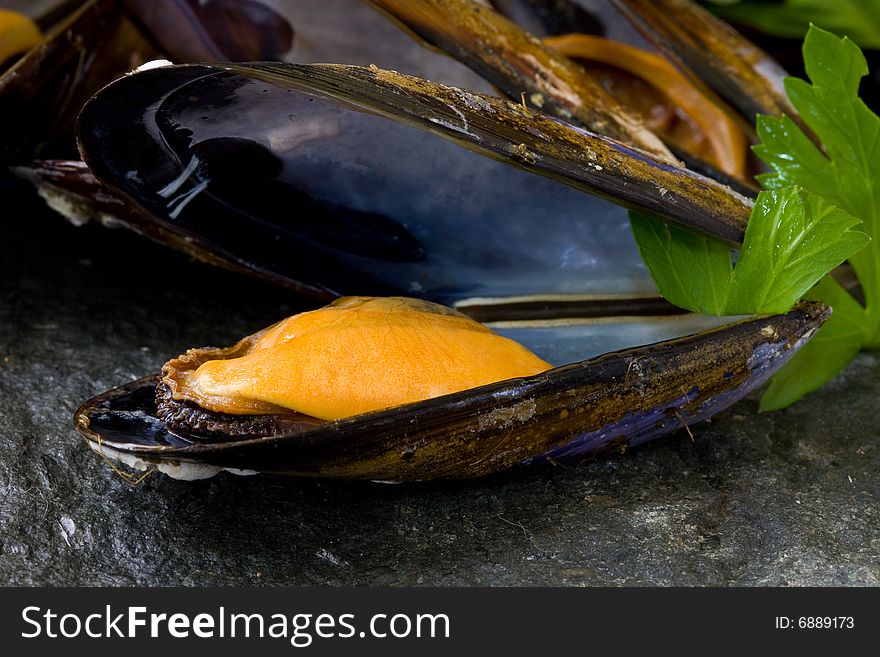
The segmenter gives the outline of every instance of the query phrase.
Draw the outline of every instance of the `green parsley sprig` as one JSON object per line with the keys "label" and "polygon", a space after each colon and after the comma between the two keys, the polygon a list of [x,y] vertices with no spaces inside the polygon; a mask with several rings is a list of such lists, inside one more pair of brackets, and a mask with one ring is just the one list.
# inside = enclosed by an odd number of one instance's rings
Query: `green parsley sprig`
{"label": "green parsley sprig", "polygon": [[[630,217],[639,248],[664,297],[685,309],[713,315],[784,313],[803,296],[825,302],[835,310],[822,330],[776,375],[761,401],[761,410],[781,409],[821,386],[842,371],[861,348],[880,348],[880,119],[858,97],[859,80],[869,71],[863,55],[854,43],[812,26],[802,47],[810,83],[790,77],[784,87],[792,103],[826,149],[822,153],[789,117],[758,117],[757,130],[761,143],[753,149],[773,171],[758,177],[765,190],[758,196],[735,267],[729,247],[711,239],[634,214]],[[867,302],[863,306],[827,274],[847,258],[852,265]]]}
{"label": "green parsley sprig", "polygon": [[754,150],[774,171],[759,177],[761,184],[768,190],[800,185],[862,220],[862,227],[872,240],[869,246],[849,258],[865,298],[865,306],[860,304],[829,276],[808,296],[834,307],[832,317],[813,342],[778,374],[762,401],[762,409],[770,410],[783,407],[822,385],[845,368],[860,349],[880,347],[880,119],[858,96],[859,82],[868,72],[867,63],[858,46],[847,38],[842,39],[812,26],[803,47],[806,70],[812,84],[793,78],[786,79],[785,88],[792,103],[821,141],[827,154],[823,154],[788,118],[758,117],[757,131],[762,143]]}
{"label": "green parsley sprig", "polygon": [[783,0],[779,2],[767,2],[763,0],[709,0],[715,13],[728,20],[753,27],[773,36],[803,39],[811,23],[841,35],[848,35],[864,48],[880,48],[880,0]]}

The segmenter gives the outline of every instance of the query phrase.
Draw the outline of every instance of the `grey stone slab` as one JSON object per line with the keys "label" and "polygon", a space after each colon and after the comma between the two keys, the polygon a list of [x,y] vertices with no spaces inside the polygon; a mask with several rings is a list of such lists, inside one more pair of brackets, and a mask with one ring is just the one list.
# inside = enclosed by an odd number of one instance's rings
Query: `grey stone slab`
{"label": "grey stone slab", "polygon": [[880,581],[880,431],[877,424],[880,362],[875,354],[863,354],[833,385],[786,411],[758,416],[756,399],[749,399],[707,423],[640,448],[576,464],[517,471],[479,481],[437,485],[398,486],[225,475],[189,484],[154,475],[135,487],[124,482],[75,434],[70,419],[78,404],[94,394],[158,369],[165,360],[190,346],[227,343],[301,308],[304,302],[282,292],[194,262],[124,231],[69,226],[20,188],[5,184],[0,236],[0,583],[22,585],[155,585],[298,584],[441,585],[877,585]]}

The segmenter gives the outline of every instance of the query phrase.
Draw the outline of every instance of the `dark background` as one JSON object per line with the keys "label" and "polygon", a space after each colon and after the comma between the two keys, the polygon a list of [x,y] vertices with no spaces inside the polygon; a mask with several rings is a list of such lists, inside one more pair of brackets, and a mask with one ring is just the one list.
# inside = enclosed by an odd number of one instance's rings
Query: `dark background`
{"label": "dark background", "polygon": [[451,484],[401,486],[223,475],[205,481],[178,482],[157,473],[135,487],[124,482],[75,432],[70,419],[77,406],[89,396],[157,370],[165,360],[192,346],[225,345],[304,306],[288,293],[195,262],[128,232],[91,225],[75,228],[47,208],[22,182],[1,180],[0,226],[0,583],[54,585],[400,584],[579,585],[880,584],[880,450],[877,423],[880,359],[863,353],[838,381],[786,411],[758,416],[755,397],[695,428],[693,441],[684,431],[624,454],[514,472],[484,480]]}

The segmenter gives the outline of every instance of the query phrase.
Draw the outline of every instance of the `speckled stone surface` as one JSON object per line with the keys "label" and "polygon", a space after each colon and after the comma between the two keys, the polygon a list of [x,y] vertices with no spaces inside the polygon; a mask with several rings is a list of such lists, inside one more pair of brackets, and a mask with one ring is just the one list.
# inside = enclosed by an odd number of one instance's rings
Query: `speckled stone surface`
{"label": "speckled stone surface", "polygon": [[122,230],[69,226],[20,186],[3,181],[4,203],[0,224],[0,583],[22,585],[322,584],[417,585],[880,585],[880,429],[877,422],[880,358],[866,353],[833,385],[784,412],[758,416],[756,399],[747,400],[694,430],[693,441],[683,432],[626,453],[565,466],[518,471],[476,482],[411,487],[224,475],[188,484],[155,474],[136,487],[123,482],[74,432],[70,418],[78,405],[93,394],[156,370],[169,357],[195,345],[226,344],[303,306],[286,293],[198,264]]}

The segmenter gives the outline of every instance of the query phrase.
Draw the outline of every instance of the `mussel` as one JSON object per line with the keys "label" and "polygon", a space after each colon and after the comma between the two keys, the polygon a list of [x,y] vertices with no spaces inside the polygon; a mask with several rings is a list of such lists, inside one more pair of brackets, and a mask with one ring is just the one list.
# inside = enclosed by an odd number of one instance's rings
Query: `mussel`
{"label": "mussel", "polygon": [[[684,315],[658,298],[631,237],[623,205],[738,245],[751,210],[753,188],[708,166],[699,173],[685,164],[585,72],[485,6],[466,0],[375,2],[422,37],[447,49],[513,98],[506,100],[489,95],[484,81],[454,63],[450,86],[380,68],[368,59],[345,65],[263,62],[171,66],[129,75],[99,92],[78,115],[78,144],[84,163],[32,167],[28,173],[63,197],[73,191],[84,215],[113,216],[137,230],[202,258],[262,277],[318,299],[343,295],[406,295],[451,305],[531,349],[554,368],[390,408],[323,420],[265,411],[253,422],[187,406],[192,400],[173,399],[153,375],[89,400],[76,414],[77,429],[108,457],[186,477],[211,475],[222,469],[398,481],[480,476],[519,464],[635,444],[709,417],[760,384],[812,336],[830,312],[819,304],[802,304],[785,315],[747,319],[719,327],[725,320]],[[150,5],[130,0],[127,4],[149,32]],[[295,20],[290,35],[294,54],[308,40]],[[506,35],[518,49],[498,57]],[[501,40],[475,38],[483,25]],[[443,58],[425,50],[429,70]],[[238,347],[209,353],[235,354]],[[198,421],[179,424],[182,415]]]}
{"label": "mussel", "polygon": [[[521,464],[616,448],[621,450],[714,415],[763,382],[808,340],[830,313],[822,304],[802,304],[785,315],[751,319],[685,338],[608,354],[525,377],[514,378],[424,400],[330,421],[288,412],[241,416],[212,412],[185,399],[175,404],[165,386],[180,362],[166,369],[164,377],[150,376],[102,394],[83,405],[75,415],[76,426],[94,450],[141,470],[153,467],[172,476],[191,479],[211,476],[223,470],[399,482],[484,476]],[[191,352],[195,360],[237,358],[253,342],[246,340],[231,349]]]}

